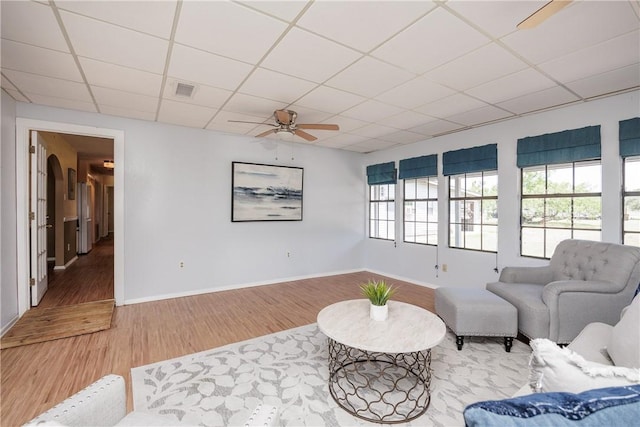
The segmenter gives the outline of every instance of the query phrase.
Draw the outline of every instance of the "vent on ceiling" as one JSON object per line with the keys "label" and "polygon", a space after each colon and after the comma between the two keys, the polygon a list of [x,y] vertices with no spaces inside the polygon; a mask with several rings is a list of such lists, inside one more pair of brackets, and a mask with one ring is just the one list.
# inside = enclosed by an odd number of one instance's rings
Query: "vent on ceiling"
{"label": "vent on ceiling", "polygon": [[177,83],[175,94],[177,96],[190,98],[194,92],[195,86],[190,84],[182,83]]}

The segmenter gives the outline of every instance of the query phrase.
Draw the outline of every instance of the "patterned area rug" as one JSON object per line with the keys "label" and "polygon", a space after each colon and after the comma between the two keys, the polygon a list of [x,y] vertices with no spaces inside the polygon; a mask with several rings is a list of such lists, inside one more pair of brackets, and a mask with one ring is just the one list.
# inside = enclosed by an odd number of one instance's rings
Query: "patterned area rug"
{"label": "patterned area rug", "polygon": [[[172,416],[185,422],[207,426],[243,425],[259,402],[278,407],[281,426],[367,426],[376,425],[350,415],[338,406],[331,397],[328,390],[327,338],[318,330],[316,323],[170,360],[132,369],[134,409]],[[466,338],[463,349],[457,352],[454,334],[448,331],[444,341],[432,351],[431,404],[424,414],[411,422],[397,425],[414,426],[464,426],[462,411],[469,404],[478,401],[510,397],[526,383],[530,347],[516,340],[510,353],[505,352],[502,338]]]}

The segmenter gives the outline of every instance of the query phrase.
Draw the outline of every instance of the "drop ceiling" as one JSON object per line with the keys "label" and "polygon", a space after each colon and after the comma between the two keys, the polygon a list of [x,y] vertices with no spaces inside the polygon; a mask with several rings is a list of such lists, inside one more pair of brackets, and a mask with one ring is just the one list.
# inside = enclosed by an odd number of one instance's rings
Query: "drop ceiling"
{"label": "drop ceiling", "polygon": [[[270,127],[229,121],[238,120],[273,123],[273,110],[287,108],[298,112],[298,123],[337,123],[341,131],[313,131],[317,145],[365,153],[414,142],[535,112],[640,88],[640,7],[638,1],[575,1],[532,30],[516,30],[516,25],[547,2],[541,1],[113,1],[1,1],[1,87],[17,101],[213,130],[232,134],[257,135]],[[175,95],[178,83],[194,85],[192,97]]]}

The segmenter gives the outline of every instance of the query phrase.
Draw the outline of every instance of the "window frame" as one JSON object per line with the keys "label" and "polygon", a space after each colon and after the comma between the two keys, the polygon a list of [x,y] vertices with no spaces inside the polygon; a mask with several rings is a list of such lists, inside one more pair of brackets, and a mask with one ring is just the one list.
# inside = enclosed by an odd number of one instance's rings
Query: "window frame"
{"label": "window frame", "polygon": [[[497,211],[497,205],[499,193],[498,170],[483,170],[450,175],[448,177],[448,206],[449,212],[447,221],[448,225],[448,248],[457,249],[488,253],[497,253],[498,246],[497,241],[498,224],[485,224],[483,212],[484,206],[484,201],[495,201]],[[467,224],[464,217],[462,222],[452,222],[452,214],[451,210],[454,202],[462,202],[465,207],[468,201],[480,201],[480,223],[471,223]],[[480,234],[480,249],[467,247],[466,233],[470,231],[465,229],[467,225],[478,225],[481,227]],[[480,174],[482,192],[480,196],[468,196],[466,188],[468,175],[476,175]],[[496,250],[492,250],[484,249],[484,243],[485,237],[483,231],[484,226],[495,227],[496,233]],[[452,190],[451,179],[463,178],[465,184],[464,197],[456,196],[452,197],[451,190]],[[485,174],[490,174],[496,178],[496,195],[484,196],[485,186]],[[456,246],[452,245],[452,225],[462,225],[463,241],[463,246]]]}
{"label": "window frame", "polygon": [[[391,241],[395,241],[395,209],[396,187],[396,183],[391,184],[369,184],[369,233],[368,237],[372,239]],[[392,203],[393,219],[380,219],[379,216],[375,218],[372,217],[373,206],[384,204]],[[378,225],[381,221],[385,221],[387,224],[387,230],[386,237],[374,236],[371,234],[373,229],[371,225],[374,221]],[[373,199],[374,191],[374,187],[387,187],[387,199]],[[389,230],[393,230],[393,236],[389,238]],[[391,194],[390,187],[393,186],[393,198],[391,198]],[[379,226],[374,229],[379,231]],[[379,214],[380,209],[376,210]]]}
{"label": "window frame", "polygon": [[[439,228],[438,217],[438,184],[439,184],[437,176],[427,176],[423,177],[403,179],[403,230],[402,237],[404,243],[434,246],[438,246],[438,232]],[[406,210],[407,202],[412,203],[426,203],[426,221],[418,221],[417,217],[412,221],[408,221],[406,217]],[[415,240],[415,236],[416,224],[420,224],[424,223],[426,227],[426,242],[419,242]],[[418,187],[418,180],[427,180],[427,198],[419,198],[417,189]],[[407,198],[407,183],[414,180],[416,188],[416,197],[411,199]],[[436,234],[435,243],[429,243],[429,224],[435,224]],[[407,240],[407,222],[414,223],[414,240]],[[434,178],[436,183],[435,193],[435,197],[431,197],[430,183]],[[433,214],[429,215],[429,203],[435,203],[435,214]],[[435,215],[437,221],[429,220]]]}
{"label": "window frame", "polygon": [[[580,160],[555,164],[547,164],[523,167],[520,170],[520,256],[529,258],[542,259],[550,259],[554,252],[547,253],[547,230],[566,230],[570,231],[570,238],[574,238],[574,231],[598,231],[600,234],[600,242],[602,239],[602,159],[589,159],[587,160]],[[571,227],[546,226],[547,218],[543,215],[544,225],[539,227],[525,226],[523,217],[524,201],[526,199],[543,199],[543,211],[546,212],[547,202],[548,199],[570,199],[570,210],[569,215]],[[576,219],[575,210],[575,200],[580,199],[598,197],[600,200],[600,228],[592,228],[576,227],[574,224]],[[576,165],[596,162],[600,168],[600,192],[576,192]],[[571,166],[572,180],[572,192],[568,193],[549,193],[549,168],[557,168],[563,165]],[[525,179],[524,175],[526,170],[534,169],[535,168],[544,168],[544,194],[524,194]],[[523,253],[524,241],[524,229],[532,229],[543,230],[543,239],[542,244],[543,252],[543,256],[537,256]]]}

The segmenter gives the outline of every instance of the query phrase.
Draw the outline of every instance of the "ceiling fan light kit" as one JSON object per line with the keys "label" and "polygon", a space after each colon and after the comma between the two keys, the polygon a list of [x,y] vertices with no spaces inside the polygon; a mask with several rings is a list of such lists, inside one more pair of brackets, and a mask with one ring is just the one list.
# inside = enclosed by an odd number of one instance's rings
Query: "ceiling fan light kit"
{"label": "ceiling fan light kit", "polygon": [[233,120],[228,120],[229,122],[244,123],[249,123],[270,126],[274,127],[255,136],[258,137],[265,137],[271,134],[275,134],[281,139],[290,140],[289,135],[294,135],[302,138],[310,142],[317,140],[317,138],[301,129],[324,130],[337,131],[340,127],[336,124],[296,124],[297,114],[295,111],[284,109],[274,111],[273,115],[275,120],[275,124],[268,123]]}

